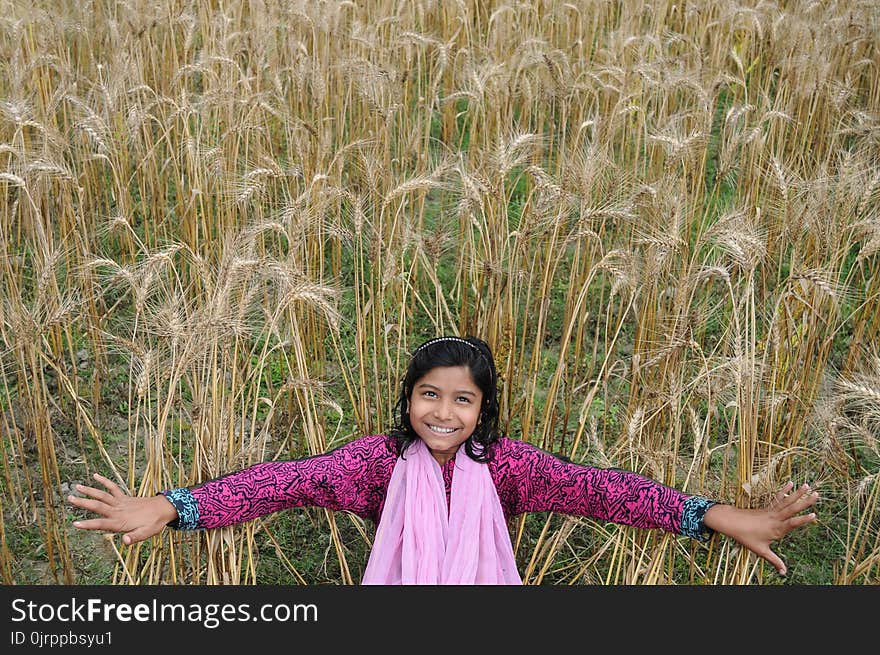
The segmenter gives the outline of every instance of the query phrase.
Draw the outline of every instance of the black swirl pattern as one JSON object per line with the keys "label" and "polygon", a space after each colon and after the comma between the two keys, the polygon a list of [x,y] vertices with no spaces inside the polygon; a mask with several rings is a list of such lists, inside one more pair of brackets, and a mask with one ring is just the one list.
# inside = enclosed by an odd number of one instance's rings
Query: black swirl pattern
{"label": "black swirl pattern", "polygon": [[[187,508],[188,518],[179,524],[179,528],[214,528],[250,520],[276,511],[309,505],[348,511],[378,523],[397,454],[392,440],[384,435],[370,435],[353,441],[328,453],[299,460],[263,463],[215,479],[195,487],[164,492],[170,499]],[[659,529],[698,538],[707,534],[701,518],[710,502],[698,496],[690,496],[638,474],[617,469],[604,469],[572,463],[524,442],[503,437],[492,446],[488,465],[505,515],[508,519],[525,512],[555,512],[583,516],[641,528]],[[455,466],[454,458],[442,467],[448,503]],[[190,493],[198,512],[192,512],[193,503],[184,497]]]}

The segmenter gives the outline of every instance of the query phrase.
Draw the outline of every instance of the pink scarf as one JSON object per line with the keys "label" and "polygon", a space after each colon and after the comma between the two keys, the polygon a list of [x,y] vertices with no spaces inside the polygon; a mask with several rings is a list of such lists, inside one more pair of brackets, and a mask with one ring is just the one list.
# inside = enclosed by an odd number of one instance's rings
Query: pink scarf
{"label": "pink scarf", "polygon": [[522,584],[516,565],[510,538],[497,493],[487,465],[473,461],[465,452],[463,443],[457,452],[448,513],[442,469],[419,438],[408,447],[403,458],[397,459],[388,488],[386,500],[362,583],[368,585],[420,584],[440,585]]}

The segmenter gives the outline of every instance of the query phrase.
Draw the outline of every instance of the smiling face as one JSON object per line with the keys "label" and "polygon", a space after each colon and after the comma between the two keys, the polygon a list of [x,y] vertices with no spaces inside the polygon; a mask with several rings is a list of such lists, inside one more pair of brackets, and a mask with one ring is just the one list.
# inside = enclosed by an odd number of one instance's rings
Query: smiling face
{"label": "smiling face", "polygon": [[475,383],[467,366],[445,366],[433,368],[415,382],[409,398],[409,419],[414,430],[425,443],[436,460],[442,465],[454,456],[461,444],[472,434],[478,423],[484,394]]}

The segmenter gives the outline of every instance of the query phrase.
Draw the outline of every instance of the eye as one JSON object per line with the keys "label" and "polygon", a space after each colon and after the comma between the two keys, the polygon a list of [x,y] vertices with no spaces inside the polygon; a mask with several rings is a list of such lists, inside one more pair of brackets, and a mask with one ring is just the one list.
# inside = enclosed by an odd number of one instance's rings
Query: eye
{"label": "eye", "polygon": [[423,396],[428,397],[435,397],[436,395],[437,394],[433,391],[427,390],[424,393],[423,391]]}
{"label": "eye", "polygon": [[463,396],[459,396],[457,400],[462,401],[469,404],[471,403],[471,399],[469,397]]}

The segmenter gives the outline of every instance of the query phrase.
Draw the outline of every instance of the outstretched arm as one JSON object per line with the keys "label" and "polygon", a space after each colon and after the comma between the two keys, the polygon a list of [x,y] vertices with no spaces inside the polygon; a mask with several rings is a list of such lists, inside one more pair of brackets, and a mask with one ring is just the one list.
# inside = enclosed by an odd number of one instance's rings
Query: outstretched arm
{"label": "outstretched arm", "polygon": [[659,529],[699,539],[703,534],[703,514],[710,503],[702,497],[690,496],[646,477],[629,471],[576,464],[522,441],[504,438],[496,442],[490,467],[498,486],[500,499],[507,515],[550,511],[593,518],[644,529]]}
{"label": "outstretched arm", "polygon": [[505,438],[496,443],[497,458],[489,465],[495,468],[493,473],[500,481],[499,494],[508,516],[528,511],[553,511],[597,518],[642,528],[658,528],[704,541],[710,537],[709,530],[719,532],[733,539],[768,562],[784,575],[787,567],[769,546],[793,530],[816,520],[816,513],[801,513],[817,502],[819,496],[806,484],[794,491],[792,482],[781,489],[767,508],[746,509],[714,502],[700,496],[691,496],[634,473],[613,469],[600,469],[566,462],[529,444]]}
{"label": "outstretched arm", "polygon": [[793,483],[789,481],[776,495],[767,508],[755,509],[738,508],[730,505],[714,504],[705,513],[704,524],[708,527],[732,538],[746,548],[773,565],[781,575],[785,575],[786,568],[782,559],[771,550],[770,544],[781,539],[794,529],[816,521],[816,513],[801,514],[803,511],[817,502],[820,495],[805,484],[793,492]]}
{"label": "outstretched arm", "polygon": [[107,489],[107,491],[83,485],[76,485],[76,490],[88,497],[69,496],[68,501],[74,506],[94,512],[103,518],[74,521],[73,526],[82,529],[119,533],[123,533],[123,543],[129,545],[149,538],[159,533],[170,522],[179,517],[174,505],[161,495],[150,497],[133,497],[126,494],[113,481],[96,473],[92,476]]}
{"label": "outstretched arm", "polygon": [[190,530],[216,528],[243,522],[280,510],[309,505],[347,511],[376,520],[396,458],[389,449],[387,436],[372,435],[355,440],[328,453],[298,460],[260,463],[243,470],[228,474],[193,487],[168,490],[159,495],[147,498],[129,496],[110,480],[99,475],[94,476],[109,492],[81,485],[76,488],[89,498],[68,497],[70,504],[99,514],[102,518],[73,522],[76,528],[124,533],[123,542],[130,545],[159,533],[169,522],[173,528]]}

